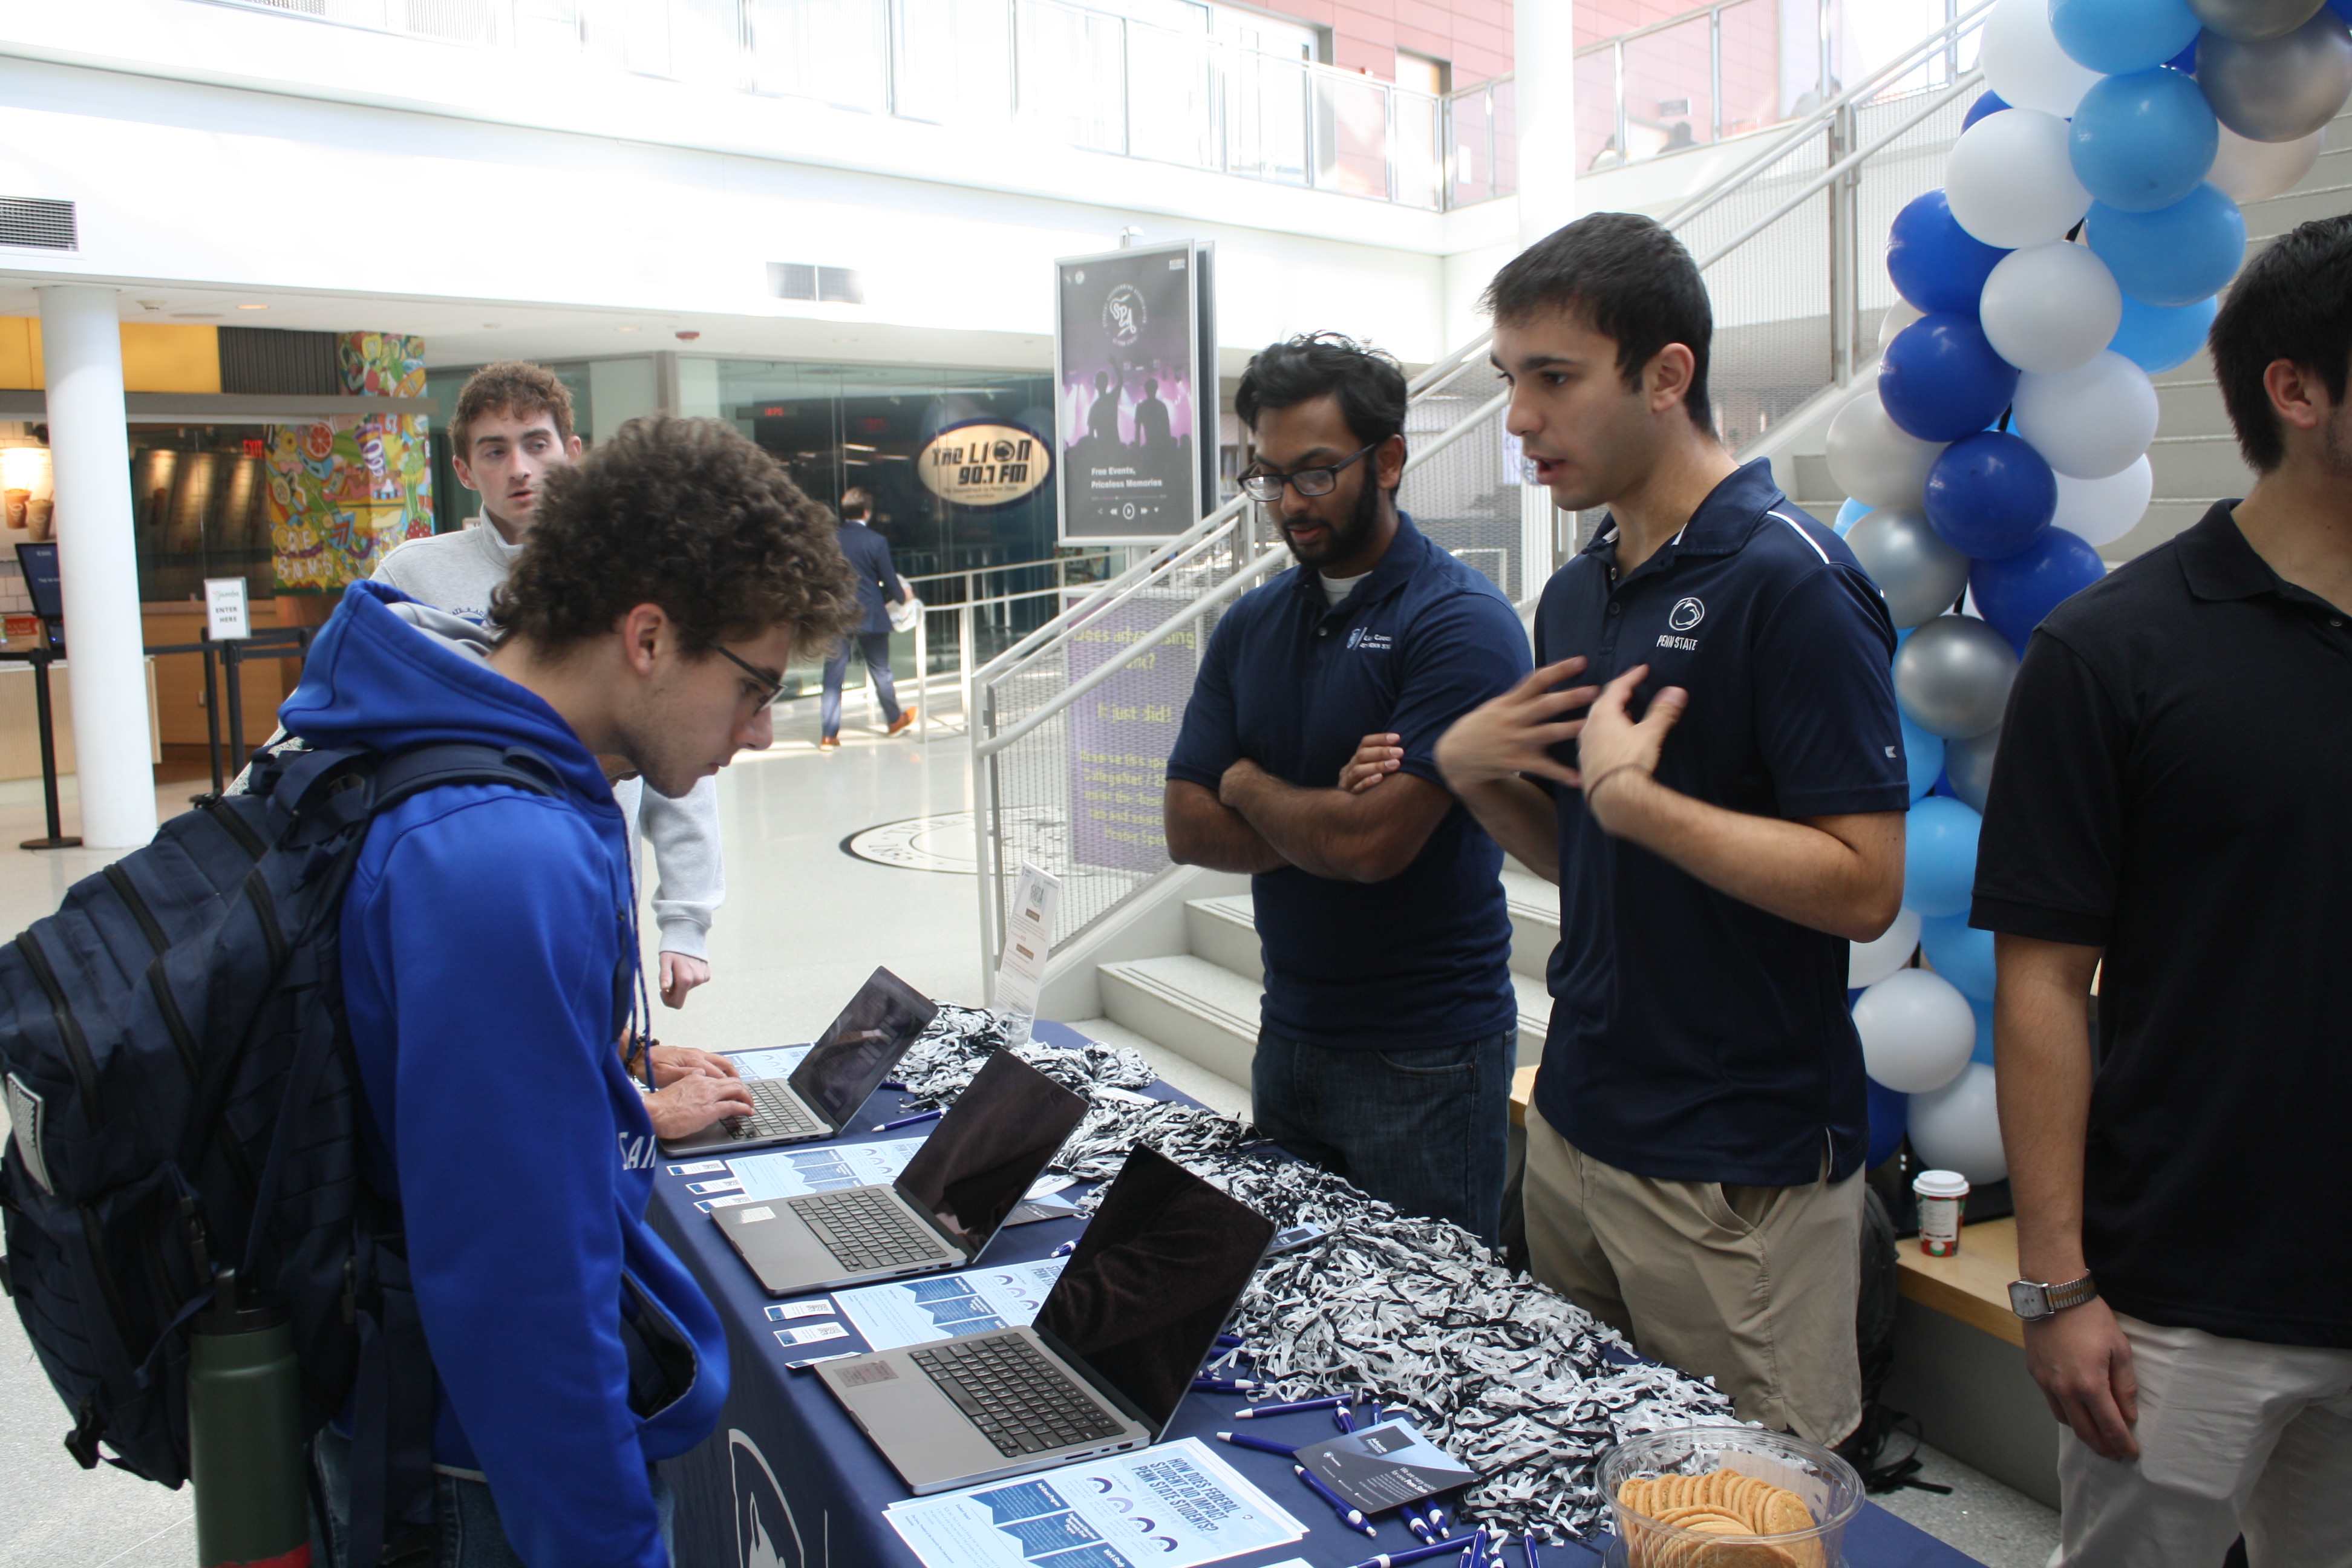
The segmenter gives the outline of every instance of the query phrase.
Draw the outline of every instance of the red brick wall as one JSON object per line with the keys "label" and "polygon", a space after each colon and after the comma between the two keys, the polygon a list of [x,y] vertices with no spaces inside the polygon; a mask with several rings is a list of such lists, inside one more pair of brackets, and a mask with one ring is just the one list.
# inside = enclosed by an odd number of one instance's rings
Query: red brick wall
{"label": "red brick wall", "polygon": [[[1676,121],[1687,121],[1697,142],[1710,140],[1712,121],[1706,23],[1702,19],[1627,46],[1628,140],[1636,158],[1657,151]],[[1780,0],[1748,0],[1723,14],[1723,132],[1727,136],[1771,123],[1780,116]],[[1578,63],[1576,111],[1580,166],[1588,166],[1614,133],[1613,64],[1608,52],[1585,57]],[[1575,37],[1578,47],[1693,9],[1699,0],[1574,0]],[[1688,113],[1664,113],[1661,101],[1688,98]]]}
{"label": "red brick wall", "polygon": [[[1384,80],[1394,80],[1398,48],[1451,63],[1453,87],[1463,88],[1512,71],[1512,0],[1280,0],[1257,6],[1331,30],[1335,65]],[[1537,4],[1570,4],[1571,0],[1528,0]],[[1580,10],[1590,0],[1575,0]]]}

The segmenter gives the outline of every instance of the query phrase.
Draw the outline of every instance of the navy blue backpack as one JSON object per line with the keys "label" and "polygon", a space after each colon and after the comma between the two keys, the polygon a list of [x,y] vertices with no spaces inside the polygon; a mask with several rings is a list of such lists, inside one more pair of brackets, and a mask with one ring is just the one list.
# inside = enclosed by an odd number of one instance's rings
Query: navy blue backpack
{"label": "navy blue backpack", "polygon": [[74,1420],[65,1444],[86,1468],[101,1459],[173,1489],[188,1477],[185,1323],[212,1299],[215,1269],[235,1267],[244,1299],[288,1312],[301,1370],[307,1431],[354,1403],[351,1561],[372,1566],[387,1539],[400,1556],[431,1528],[430,1440],[435,1389],[401,1247],[399,1219],[359,1179],[359,1080],[342,1006],[338,928],[343,895],[372,817],[421,791],[453,784],[504,784],[545,795],[561,787],[551,765],[526,749],[450,744],[386,755],[361,749],[310,751],[293,744],[257,756],[247,793],[215,797],[166,823],[150,844],[75,885],[58,911],[0,949],[0,1082],[13,1131],[0,1155],[0,1210],[7,1253],[0,1272],[39,1360]]}

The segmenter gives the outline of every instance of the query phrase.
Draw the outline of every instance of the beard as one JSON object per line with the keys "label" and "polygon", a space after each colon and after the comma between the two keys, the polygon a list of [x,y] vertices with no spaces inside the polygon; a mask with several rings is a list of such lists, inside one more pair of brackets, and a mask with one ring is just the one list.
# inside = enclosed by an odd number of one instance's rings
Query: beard
{"label": "beard", "polygon": [[1378,531],[1381,491],[1368,474],[1351,514],[1345,521],[1316,518],[1327,527],[1327,536],[1321,543],[1303,548],[1290,538],[1287,527],[1284,538],[1297,562],[1318,569],[1330,561],[1349,559],[1370,542]]}

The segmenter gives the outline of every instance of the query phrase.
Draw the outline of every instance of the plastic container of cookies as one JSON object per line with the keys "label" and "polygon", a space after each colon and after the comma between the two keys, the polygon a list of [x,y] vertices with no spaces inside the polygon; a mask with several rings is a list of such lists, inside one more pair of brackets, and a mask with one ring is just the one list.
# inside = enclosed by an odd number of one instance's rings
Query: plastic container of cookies
{"label": "plastic container of cookies", "polygon": [[1609,1559],[1628,1568],[1840,1568],[1843,1533],[1864,1502],[1864,1488],[1851,1465],[1825,1448],[1790,1435],[1745,1426],[1714,1425],[1675,1428],[1630,1438],[1602,1458],[1599,1479],[1610,1503],[1619,1547]]}

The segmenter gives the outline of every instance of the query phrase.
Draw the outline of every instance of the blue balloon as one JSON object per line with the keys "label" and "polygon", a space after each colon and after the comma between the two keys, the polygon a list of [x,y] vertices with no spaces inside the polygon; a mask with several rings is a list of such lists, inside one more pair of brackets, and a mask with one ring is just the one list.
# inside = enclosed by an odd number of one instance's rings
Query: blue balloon
{"label": "blue balloon", "polygon": [[1912,798],[1916,801],[1930,793],[1942,773],[1946,742],[1917,725],[1898,708],[1902,743],[1905,754],[1907,784]]}
{"label": "blue balloon", "polygon": [[1934,970],[1975,1003],[1988,1004],[1993,999],[1995,974],[1993,933],[1969,926],[1966,913],[1923,921],[1921,942],[1926,956]]}
{"label": "blue balloon", "polygon": [[1854,523],[1874,509],[1861,502],[1857,499],[1849,498],[1841,506],[1835,517],[1833,524],[1834,531],[1843,538]]}
{"label": "blue balloon", "polygon": [[2347,23],[2352,23],[2352,0],[2327,0],[2327,7],[2340,17],[2345,19]]}
{"label": "blue balloon", "polygon": [[2123,297],[2121,322],[2109,348],[2131,360],[2152,375],[2172,369],[2194,357],[2204,346],[2219,308],[2215,296],[2181,307],[2163,307],[2146,304],[2127,294]]}
{"label": "blue balloon", "polygon": [[1877,388],[1888,416],[1900,428],[1919,439],[1949,443],[1979,431],[2000,415],[2013,399],[2020,374],[1992,349],[1973,314],[1930,312],[1904,329],[1885,349]]}
{"label": "blue balloon", "polygon": [[1916,197],[1896,214],[1889,233],[1885,262],[1892,280],[1903,298],[1923,312],[1950,311],[1974,316],[1987,276],[2011,252],[1984,244],[1962,229],[1952,216],[1945,190],[1938,188]]}
{"label": "blue balloon", "polygon": [[1957,799],[1957,791],[1951,784],[1948,769],[1939,772],[1934,785],[1929,793],[1933,795]]}
{"label": "blue balloon", "polygon": [[2198,43],[2193,40],[2179,53],[2163,63],[2170,68],[2193,76],[2197,67]]}
{"label": "blue balloon", "polygon": [[2104,577],[2105,567],[2096,550],[2073,532],[2053,527],[2017,554],[1997,560],[1974,562],[1970,571],[1970,588],[1978,612],[2021,652],[2034,629],[2061,602]]}
{"label": "blue balloon", "polygon": [[2185,307],[2214,294],[2229,281],[2245,258],[2246,228],[2237,203],[2210,183],[2200,183],[2184,199],[2151,212],[2128,212],[2098,201],[2090,208],[2085,231],[2091,248],[2107,264],[2123,293],[2149,305]]}
{"label": "blue balloon", "polygon": [[2096,81],[2084,96],[2070,124],[2070,157],[2076,176],[2096,199],[2120,211],[2142,213],[2170,205],[2191,194],[2211,168],[2219,144],[2219,122],[2194,79],[2165,67],[2158,67]]}
{"label": "blue balloon", "polygon": [[1931,795],[1910,806],[1906,824],[1906,874],[1902,904],[1925,917],[1958,915],[1968,909],[1972,890],[1981,819],[1976,811],[1956,799]]}
{"label": "blue balloon", "polygon": [[1971,1053],[1971,1060],[1990,1066],[1995,1065],[1993,1011],[1991,1004],[1972,1001],[1971,1005],[1977,1020],[1978,1030],[1976,1041]]}
{"label": "blue balloon", "polygon": [[2052,30],[2062,49],[2075,61],[2094,70],[2112,76],[2141,70],[2160,64],[2195,44],[2201,25],[2183,0],[2052,0],[2049,9]]}
{"label": "blue balloon", "polygon": [[2005,110],[2012,107],[1991,90],[1986,90],[1974,100],[1965,115],[1961,128],[1963,132],[1989,115]]}
{"label": "blue balloon", "polygon": [[1865,1168],[1875,1169],[1893,1157],[1902,1145],[1907,1131],[1907,1096],[1867,1079],[1868,1142]]}
{"label": "blue balloon", "polygon": [[1925,510],[1933,531],[1947,543],[1972,558],[1991,559],[2016,553],[2051,523],[2057,505],[2057,479],[2046,460],[2018,435],[1981,432],[1954,442],[1937,458],[1927,479]]}

